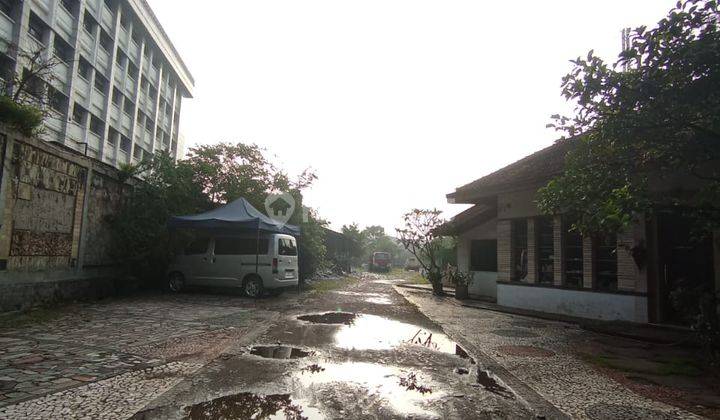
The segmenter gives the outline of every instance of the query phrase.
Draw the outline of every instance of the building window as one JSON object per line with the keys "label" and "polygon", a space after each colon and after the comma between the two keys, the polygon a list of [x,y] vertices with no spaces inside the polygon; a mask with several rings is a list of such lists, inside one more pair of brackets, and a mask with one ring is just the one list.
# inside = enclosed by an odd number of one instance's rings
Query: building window
{"label": "building window", "polygon": [[100,41],[99,43],[101,47],[105,52],[110,53],[111,50],[112,52],[112,43],[113,45],[112,39],[105,31],[101,29],[100,34]]}
{"label": "building window", "polygon": [[107,80],[99,74],[96,74],[94,82],[94,85],[95,89],[104,95],[107,88],[108,84]]}
{"label": "building window", "polygon": [[87,114],[87,111],[85,110],[76,102],[75,104],[74,102],[72,117],[72,121],[81,126],[84,124],[85,118]]}
{"label": "building window", "polygon": [[68,106],[68,98],[60,92],[54,88],[49,86],[48,89],[48,94],[49,104],[52,109],[57,112],[61,114],[66,115]]}
{"label": "building window", "polygon": [[115,145],[117,134],[118,136],[118,132],[111,127],[109,127],[108,132],[108,134],[107,143],[113,146]]}
{"label": "building window", "polygon": [[554,279],[554,236],[553,229],[554,225],[552,217],[542,217],[535,220],[535,230],[537,249],[538,277],[538,282],[552,284]]}
{"label": "building window", "polygon": [[583,283],[583,236],[576,230],[571,229],[572,224],[563,221],[563,235],[564,280],[566,286],[575,287],[582,287]]}
{"label": "building window", "polygon": [[116,63],[120,68],[124,68],[125,64],[126,58],[120,48],[118,47],[116,51]]}
{"label": "building window", "polygon": [[144,150],[140,147],[138,146],[137,145],[133,151],[133,156],[134,158],[139,160],[142,159],[143,151]]}
{"label": "building window", "polygon": [[45,91],[45,83],[37,75],[33,74],[29,70],[25,68],[22,76],[24,80],[27,80],[26,85],[25,91],[40,101],[42,99]]}
{"label": "building window", "polygon": [[131,62],[129,62],[128,66],[127,75],[134,81],[138,73],[138,68]]}
{"label": "building window", "polygon": [[103,135],[104,128],[104,124],[102,120],[92,115],[90,119],[90,131],[97,135],[97,136],[102,137]]}
{"label": "building window", "polygon": [[92,37],[94,37],[95,28],[97,25],[97,23],[89,12],[88,13],[87,9],[83,15],[83,27],[86,32]]}
{"label": "building window", "polygon": [[120,150],[124,151],[126,153],[130,153],[131,145],[130,139],[126,137],[121,135]]}
{"label": "building window", "polygon": [[72,61],[73,57],[73,51],[71,47],[67,43],[57,36],[56,36],[54,40],[53,47],[53,54],[62,61],[66,63]]}
{"label": "building window", "polygon": [[472,240],[470,245],[470,271],[478,271],[497,272],[497,241],[493,239],[491,240]]}
{"label": "building window", "polygon": [[15,0],[0,0],[0,11],[8,17],[13,17],[15,8],[17,1]]}
{"label": "building window", "polygon": [[511,228],[511,280],[521,280],[527,277],[527,219],[517,219],[512,221]]}
{"label": "building window", "polygon": [[149,117],[147,117],[145,121],[145,129],[147,132],[151,134],[153,129],[153,122],[151,118]]}
{"label": "building window", "polygon": [[130,100],[126,98],[123,105],[123,112],[127,115],[131,117],[132,117],[134,109],[134,104]]}
{"label": "building window", "polygon": [[60,4],[68,13],[73,14],[75,10],[77,2],[73,0],[60,0]]}
{"label": "building window", "polygon": [[33,13],[31,13],[28,26],[28,34],[32,37],[37,41],[44,44],[44,37],[46,30],[46,25],[38,16]]}
{"label": "building window", "polygon": [[602,291],[617,291],[617,239],[615,234],[605,234],[594,240],[596,281],[595,288]]}
{"label": "building window", "polygon": [[81,57],[78,64],[78,75],[85,80],[88,81],[91,79],[92,67],[85,59]]}
{"label": "building window", "polygon": [[117,106],[119,109],[122,105],[123,95],[119,89],[115,87],[113,87],[112,101],[113,105]]}

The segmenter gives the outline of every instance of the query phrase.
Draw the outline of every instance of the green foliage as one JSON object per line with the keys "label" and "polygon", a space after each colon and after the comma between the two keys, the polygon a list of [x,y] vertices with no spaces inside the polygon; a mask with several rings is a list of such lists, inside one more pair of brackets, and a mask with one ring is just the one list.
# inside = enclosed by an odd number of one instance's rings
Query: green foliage
{"label": "green foliage", "polygon": [[[614,66],[609,66],[591,52],[573,61],[574,69],[562,80],[562,94],[576,106],[572,117],[555,115],[553,126],[571,136],[578,146],[569,153],[565,172],[540,191],[539,206],[547,213],[564,212],[576,219],[575,228],[584,233],[615,231],[625,228],[637,214],[650,214],[656,208],[688,206],[696,208],[691,214],[706,230],[720,226],[720,128],[720,35],[718,28],[720,14],[716,0],[686,0],[681,2],[652,30],[642,26],[633,31],[629,47],[621,53]],[[687,185],[692,180],[693,188],[670,188],[672,184]]]}
{"label": "green foliage", "polygon": [[360,230],[356,222],[352,224],[342,226],[342,234],[350,240],[349,254],[352,266],[360,266],[364,260],[364,252],[365,236]]}
{"label": "green foliage", "polygon": [[36,133],[43,121],[43,116],[42,112],[33,106],[16,103],[9,97],[0,94],[0,121],[17,130],[25,136],[31,136]]}
{"label": "green foliage", "polygon": [[146,173],[145,182],[140,182],[135,185],[124,203],[121,211],[117,213],[111,221],[114,257],[123,262],[131,274],[147,279],[159,280],[163,277],[172,249],[170,233],[167,228],[167,222],[170,216],[181,214],[190,214],[208,210],[211,204],[198,185],[193,182],[193,168],[185,162],[176,163],[168,154],[157,154],[152,161],[145,162],[137,170]]}
{"label": "green foliage", "polygon": [[173,250],[189,239],[185,234],[171,236],[167,226],[168,219],[174,215],[194,214],[214,208],[241,197],[248,199],[257,209],[263,211],[265,199],[269,194],[283,190],[288,192],[294,197],[296,205],[289,222],[301,226],[302,236],[298,241],[301,277],[306,278],[325,266],[324,232],[322,228],[326,223],[309,210],[307,220],[303,220],[304,209],[301,190],[309,186],[316,178],[313,173],[305,171],[292,183],[285,173],[276,169],[267,159],[260,148],[255,145],[221,143],[191,148],[188,159],[175,162],[169,155],[162,154],[140,164],[121,167],[119,175],[123,181],[139,174],[144,175],[144,182],[138,182],[125,202],[122,210],[112,221],[115,254],[118,259],[126,263],[131,273],[146,279],[162,279]]}

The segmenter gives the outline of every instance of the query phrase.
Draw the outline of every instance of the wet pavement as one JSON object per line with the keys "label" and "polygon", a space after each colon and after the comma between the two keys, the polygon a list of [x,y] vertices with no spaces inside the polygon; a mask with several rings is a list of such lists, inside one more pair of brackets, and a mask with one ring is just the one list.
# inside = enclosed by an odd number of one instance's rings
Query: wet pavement
{"label": "wet pavement", "polygon": [[195,292],[178,295],[157,295],[70,306],[44,322],[23,326],[7,325],[0,329],[0,418],[212,419],[217,418],[317,419],[458,418],[693,418],[688,412],[642,397],[597,371],[577,356],[577,349],[595,342],[605,345],[599,336],[566,324],[462,307],[452,298],[436,298],[427,293],[396,287],[401,281],[387,276],[363,274],[359,281],[350,280],[336,291],[293,293],[256,301],[232,294]]}

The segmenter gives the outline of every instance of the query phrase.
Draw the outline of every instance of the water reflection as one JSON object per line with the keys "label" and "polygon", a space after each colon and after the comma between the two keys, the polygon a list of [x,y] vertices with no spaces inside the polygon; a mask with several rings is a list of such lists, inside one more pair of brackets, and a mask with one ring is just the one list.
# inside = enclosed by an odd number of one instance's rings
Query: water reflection
{"label": "water reflection", "polygon": [[281,359],[295,359],[305,357],[313,353],[311,352],[302,350],[298,348],[287,346],[255,346],[251,348],[250,353],[251,354],[266,358]]}
{"label": "water reflection", "polygon": [[305,406],[301,403],[293,400],[289,394],[259,395],[245,392],[218,398],[186,407],[187,417],[193,420],[218,419],[284,419],[291,420],[314,419],[322,419],[323,417],[319,410]]}

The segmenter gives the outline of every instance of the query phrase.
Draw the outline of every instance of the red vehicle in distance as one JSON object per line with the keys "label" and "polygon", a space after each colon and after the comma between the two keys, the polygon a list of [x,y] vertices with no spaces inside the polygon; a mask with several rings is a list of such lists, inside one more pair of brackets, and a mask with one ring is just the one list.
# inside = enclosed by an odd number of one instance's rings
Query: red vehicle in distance
{"label": "red vehicle in distance", "polygon": [[387,252],[373,252],[369,262],[369,271],[378,271],[389,272],[391,267],[391,255]]}

